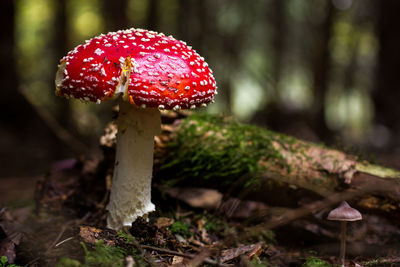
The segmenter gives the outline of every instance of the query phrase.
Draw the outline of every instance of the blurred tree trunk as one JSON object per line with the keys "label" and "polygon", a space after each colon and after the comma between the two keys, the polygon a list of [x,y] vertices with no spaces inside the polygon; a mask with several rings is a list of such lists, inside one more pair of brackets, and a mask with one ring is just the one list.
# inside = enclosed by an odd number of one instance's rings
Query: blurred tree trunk
{"label": "blurred tree trunk", "polygon": [[179,7],[177,19],[178,19],[178,35],[179,39],[186,41],[190,45],[194,47],[195,49],[199,49],[200,44],[198,36],[199,36],[201,29],[201,18],[198,16],[202,13],[199,9],[200,5],[201,5],[200,1],[206,1],[204,0],[179,0]]}
{"label": "blurred tree trunk", "polygon": [[277,0],[273,0],[273,13],[271,17],[272,19],[273,31],[273,35],[272,44],[274,53],[273,54],[273,71],[272,69],[273,77],[273,85],[276,91],[279,91],[279,86],[283,69],[283,64],[284,56],[286,41],[287,25],[286,20],[286,8],[285,1]]}
{"label": "blurred tree trunk", "polygon": [[[271,3],[266,6],[266,21],[265,23],[272,26],[272,37],[270,41],[270,44],[272,48],[272,54],[268,47],[265,55],[272,55],[271,82],[273,97],[272,101],[260,110],[254,114],[251,120],[253,123],[266,126],[271,129],[295,135],[302,138],[309,139],[313,139],[313,135],[310,135],[304,132],[308,132],[307,127],[306,117],[303,112],[295,111],[295,112],[283,104],[280,98],[280,94],[282,77],[285,66],[285,54],[287,54],[288,26],[288,16],[287,12],[288,1],[273,0]],[[267,57],[266,61],[271,61],[271,59]]]}
{"label": "blurred tree trunk", "polygon": [[129,24],[127,14],[127,4],[128,4],[127,0],[104,0],[103,3],[103,10],[106,28],[106,32],[113,31],[123,30],[124,29],[129,28]]}
{"label": "blurred tree trunk", "polygon": [[0,40],[0,64],[2,97],[6,100],[0,107],[2,122],[8,128],[17,130],[28,129],[39,121],[37,117],[33,111],[31,106],[19,92],[19,85],[16,69],[16,62],[14,57],[15,39],[14,33],[15,29],[15,1],[6,0],[4,1],[0,1],[0,10],[2,26],[0,29],[0,33],[2,37]]}
{"label": "blurred tree trunk", "polygon": [[[292,114],[281,105],[279,94],[280,90],[281,78],[284,65],[284,59],[287,29],[286,2],[279,0],[273,0],[272,5],[267,5],[266,19],[268,24],[272,25],[272,38],[271,42],[272,50],[272,71],[271,69],[272,76],[271,80],[274,99],[262,110],[260,114],[256,114],[256,118],[252,118],[257,121],[262,120],[260,121],[262,125],[266,125],[272,129],[286,132],[288,125],[293,119]],[[271,53],[268,48],[266,52],[267,56]]]}
{"label": "blurred tree trunk", "polygon": [[198,54],[206,56],[205,52],[207,44],[207,40],[206,36],[207,36],[211,33],[208,31],[212,30],[209,25],[210,18],[209,20],[208,6],[208,1],[206,0],[199,0],[197,1],[196,2],[197,6],[196,6],[198,22],[199,22],[199,28],[198,32],[196,36],[196,43],[198,44],[197,48],[194,48],[200,53]]}
{"label": "blurred tree trunk", "polygon": [[[58,0],[55,5],[55,28],[53,44],[55,51],[54,67],[59,64],[59,60],[70,50],[68,39],[67,16],[67,0]],[[57,101],[57,119],[61,125],[72,131],[74,128],[71,121],[71,114],[70,101],[65,100],[67,99],[57,97],[54,101]],[[51,77],[50,83],[53,87],[54,79],[55,78]]]}
{"label": "blurred tree trunk", "polygon": [[0,20],[2,24],[0,31],[2,37],[0,40],[0,52],[1,90],[4,104],[0,106],[1,117],[0,124],[0,143],[1,147],[0,152],[0,170],[1,176],[14,175],[31,175],[46,168],[55,157],[66,156],[66,147],[58,140],[45,122],[35,109],[19,91],[20,85],[16,66],[15,51],[15,38],[14,34],[15,30],[15,1],[10,0],[0,1]]}
{"label": "blurred tree trunk", "polygon": [[380,125],[386,126],[392,134],[393,140],[386,145],[390,146],[395,145],[400,145],[399,135],[400,133],[400,107],[399,103],[400,99],[399,72],[400,52],[400,36],[397,31],[400,27],[400,1],[396,0],[377,1],[378,18],[377,29],[377,33],[379,44],[377,79],[376,88],[374,94],[376,122]]}
{"label": "blurred tree trunk", "polygon": [[190,1],[186,0],[179,0],[179,6],[177,18],[178,22],[177,28],[178,32],[178,39],[184,40],[189,43],[189,29],[188,25],[189,19],[191,16],[192,8],[190,8],[191,6]]}
{"label": "blurred tree trunk", "polygon": [[147,29],[155,31],[159,31],[160,22],[159,15],[159,1],[157,0],[149,0],[149,3],[147,17]]}
{"label": "blurred tree trunk", "polygon": [[312,108],[310,116],[308,115],[310,124],[319,137],[328,143],[332,138],[332,133],[328,128],[325,119],[325,114],[324,110],[325,104],[325,96],[328,88],[329,80],[329,75],[331,60],[329,50],[329,42],[331,38],[335,12],[335,8],[331,1],[327,1],[325,9],[325,17],[322,23],[315,25],[313,30],[314,34],[314,44],[311,51],[312,51],[311,68],[313,75],[313,90],[314,96]]}

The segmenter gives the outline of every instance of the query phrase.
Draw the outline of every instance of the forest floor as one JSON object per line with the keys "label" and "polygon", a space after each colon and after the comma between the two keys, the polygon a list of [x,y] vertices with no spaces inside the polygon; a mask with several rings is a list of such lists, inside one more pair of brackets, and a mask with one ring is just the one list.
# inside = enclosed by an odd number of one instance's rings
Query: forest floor
{"label": "forest floor", "polygon": [[[291,222],[269,228],[255,227],[265,220],[262,214],[268,213],[277,216],[296,210],[263,202],[228,197],[213,189],[191,187],[187,188],[173,187],[164,191],[154,183],[152,200],[158,209],[145,220],[140,219],[118,232],[107,229],[105,205],[108,198],[111,174],[107,166],[113,165],[109,158],[81,158],[56,161],[46,174],[33,177],[1,178],[0,198],[0,254],[5,256],[0,259],[0,267],[7,266],[306,266],[334,266],[338,263],[340,223],[325,220],[329,210],[325,209],[310,216],[303,216]],[[363,213],[363,220],[349,224],[346,255],[346,266],[400,266],[400,225],[385,213]],[[384,156],[377,160],[400,170],[400,157]]]}

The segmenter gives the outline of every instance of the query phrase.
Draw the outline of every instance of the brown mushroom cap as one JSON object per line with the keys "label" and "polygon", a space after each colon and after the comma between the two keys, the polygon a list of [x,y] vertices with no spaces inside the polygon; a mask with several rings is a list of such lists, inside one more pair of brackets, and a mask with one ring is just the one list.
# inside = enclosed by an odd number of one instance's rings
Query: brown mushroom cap
{"label": "brown mushroom cap", "polygon": [[335,209],[334,209],[329,213],[327,218],[328,220],[345,221],[353,221],[362,220],[362,216],[360,212],[357,210],[353,208],[345,201],[343,201],[340,206]]}

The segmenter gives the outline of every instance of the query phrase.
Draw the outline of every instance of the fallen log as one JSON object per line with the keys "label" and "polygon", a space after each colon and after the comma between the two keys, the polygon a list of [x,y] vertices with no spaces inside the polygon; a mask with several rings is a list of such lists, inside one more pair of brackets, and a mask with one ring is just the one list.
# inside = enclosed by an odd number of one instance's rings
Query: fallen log
{"label": "fallen log", "polygon": [[[304,196],[322,198],[347,189],[363,190],[368,185],[364,198],[358,200],[361,204],[369,208],[390,209],[398,209],[400,197],[400,172],[380,165],[372,164],[355,156],[325,146],[304,141],[289,136],[251,125],[241,124],[231,117],[215,116],[203,114],[195,114],[188,116],[175,113],[163,113],[162,133],[156,137],[154,179],[155,184],[163,188],[174,186],[195,186],[218,189],[222,192],[248,199],[262,200],[274,204],[294,206],[298,205],[299,199]],[[104,135],[101,143],[112,148],[114,132],[109,128],[108,135]],[[379,197],[383,197],[386,201],[380,201]]]}

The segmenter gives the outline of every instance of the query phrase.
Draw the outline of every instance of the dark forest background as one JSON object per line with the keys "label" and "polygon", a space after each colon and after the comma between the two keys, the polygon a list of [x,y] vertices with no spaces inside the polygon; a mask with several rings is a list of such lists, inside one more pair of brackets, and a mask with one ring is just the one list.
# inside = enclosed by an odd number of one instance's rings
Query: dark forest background
{"label": "dark forest background", "polygon": [[31,177],[45,171],[57,160],[77,156],[98,154],[98,139],[105,125],[112,117],[111,110],[113,103],[103,105],[85,104],[56,97],[54,93],[54,77],[59,59],[84,40],[108,31],[136,27],[159,31],[185,41],[194,47],[206,60],[214,71],[219,91],[215,104],[210,105],[207,112],[233,115],[241,121],[257,124],[313,141],[326,143],[332,146],[378,155],[382,162],[391,165],[399,161],[400,147],[400,33],[400,0],[250,0],[68,0],[1,0],[0,5],[1,35],[0,48],[0,82],[2,97],[0,127],[0,177]]}

